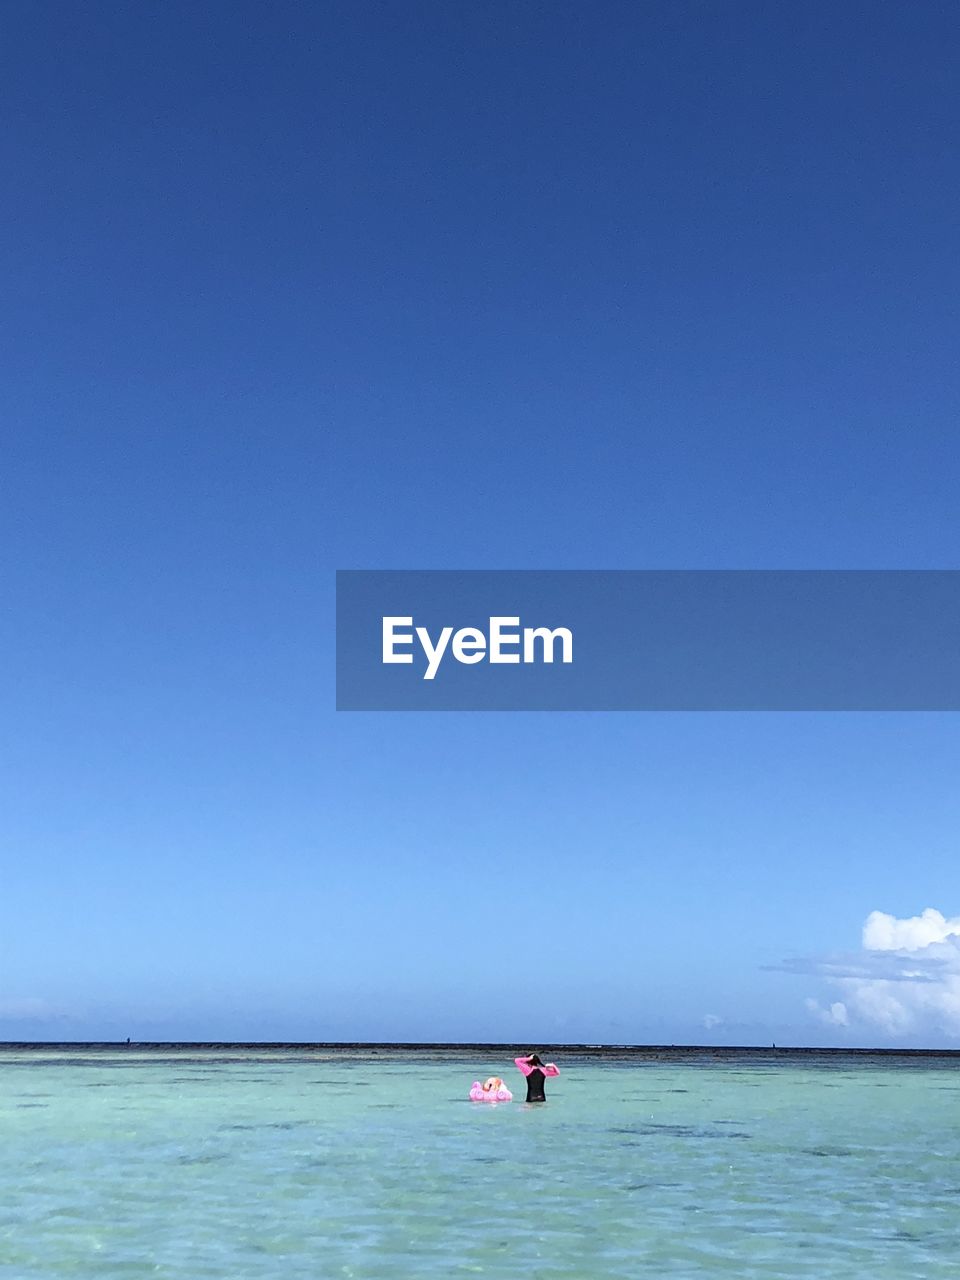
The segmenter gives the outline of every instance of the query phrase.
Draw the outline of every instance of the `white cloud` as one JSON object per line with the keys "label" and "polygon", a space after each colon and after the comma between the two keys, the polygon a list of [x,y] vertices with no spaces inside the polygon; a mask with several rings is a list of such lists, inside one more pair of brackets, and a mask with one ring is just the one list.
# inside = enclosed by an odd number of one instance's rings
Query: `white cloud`
{"label": "white cloud", "polygon": [[703,1026],[709,1031],[723,1024],[723,1018],[715,1014],[709,1013],[703,1016]]}
{"label": "white cloud", "polygon": [[862,938],[864,949],[870,951],[917,951],[937,943],[960,937],[960,916],[947,920],[939,910],[928,908],[918,916],[901,919],[880,911],[871,912],[864,924]]}
{"label": "white cloud", "polygon": [[31,997],[25,998],[0,999],[0,1018],[11,1020],[36,1021],[45,1021],[59,1016],[59,1011],[44,1000]]}
{"label": "white cloud", "polygon": [[808,998],[805,1003],[808,1010],[826,1024],[832,1026],[849,1027],[849,1014],[845,1004],[840,1001],[833,1002],[827,1007],[822,1006],[818,1000]]}
{"label": "white cloud", "polygon": [[808,1010],[821,1020],[833,1026],[847,1027],[858,1023],[879,1029],[891,1037],[942,1035],[960,1038],[960,917],[947,918],[939,911],[929,907],[919,915],[902,919],[881,911],[872,911],[864,923],[862,935],[863,951],[858,956],[818,962],[816,969],[843,998],[824,1007],[818,1000],[807,1000]]}

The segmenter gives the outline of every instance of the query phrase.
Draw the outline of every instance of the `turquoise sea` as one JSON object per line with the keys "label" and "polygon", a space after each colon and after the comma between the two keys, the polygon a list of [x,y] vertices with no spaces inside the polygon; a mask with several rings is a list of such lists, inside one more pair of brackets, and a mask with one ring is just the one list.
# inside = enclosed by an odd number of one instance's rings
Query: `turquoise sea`
{"label": "turquoise sea", "polygon": [[158,1276],[173,1280],[279,1278],[533,1277],[538,1280],[666,1277],[954,1279],[960,1257],[960,1059],[710,1052],[593,1054],[552,1051],[562,1071],[543,1106],[470,1104],[465,1098],[472,1079],[501,1073],[521,1099],[523,1082],[505,1051],[61,1047],[0,1050],[0,1276],[23,1280]]}

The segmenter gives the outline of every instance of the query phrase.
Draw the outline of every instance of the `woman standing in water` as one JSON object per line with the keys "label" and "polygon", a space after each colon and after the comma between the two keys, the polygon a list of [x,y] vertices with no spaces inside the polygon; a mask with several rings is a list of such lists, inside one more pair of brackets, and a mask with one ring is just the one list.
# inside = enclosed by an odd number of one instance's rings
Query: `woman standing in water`
{"label": "woman standing in water", "polygon": [[560,1074],[559,1069],[555,1064],[550,1063],[544,1064],[538,1054],[533,1053],[523,1057],[518,1057],[514,1060],[516,1065],[526,1078],[527,1086],[526,1102],[545,1102],[544,1083],[545,1077],[555,1077]]}

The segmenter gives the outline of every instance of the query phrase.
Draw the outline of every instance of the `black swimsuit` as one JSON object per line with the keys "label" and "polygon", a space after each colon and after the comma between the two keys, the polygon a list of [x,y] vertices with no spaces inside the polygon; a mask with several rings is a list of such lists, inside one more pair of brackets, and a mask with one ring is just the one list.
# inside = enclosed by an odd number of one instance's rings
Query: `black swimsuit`
{"label": "black swimsuit", "polygon": [[532,1102],[545,1101],[544,1084],[545,1076],[543,1071],[535,1066],[526,1077],[527,1087],[527,1091],[526,1102]]}

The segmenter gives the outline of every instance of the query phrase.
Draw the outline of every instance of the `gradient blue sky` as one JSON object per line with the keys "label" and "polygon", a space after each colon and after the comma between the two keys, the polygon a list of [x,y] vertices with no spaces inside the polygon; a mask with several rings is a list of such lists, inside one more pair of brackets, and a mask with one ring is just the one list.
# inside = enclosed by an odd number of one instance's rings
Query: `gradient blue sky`
{"label": "gradient blue sky", "polygon": [[[11,1038],[347,1038],[953,1044],[960,1033],[960,957],[949,929],[925,987],[857,966],[868,912],[960,914],[958,719],[947,715],[337,715],[333,709],[334,568],[957,567],[958,11],[942,4],[339,4],[7,5],[0,64],[3,282],[2,469],[0,1036]],[[876,1009],[902,993],[907,1024]]]}

